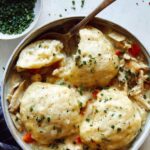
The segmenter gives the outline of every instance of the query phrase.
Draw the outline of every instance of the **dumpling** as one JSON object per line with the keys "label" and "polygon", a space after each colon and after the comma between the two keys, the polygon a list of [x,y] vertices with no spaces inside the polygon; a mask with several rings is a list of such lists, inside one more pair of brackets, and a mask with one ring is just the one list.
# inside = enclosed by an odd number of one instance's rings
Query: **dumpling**
{"label": "dumpling", "polygon": [[21,52],[19,56],[19,58],[16,65],[18,71],[25,69],[37,69],[43,67],[49,66],[54,63],[63,59],[64,58],[64,54],[62,53],[63,45],[60,41],[54,40],[41,40],[39,41],[33,42],[33,43],[24,48]]}
{"label": "dumpling", "polygon": [[96,149],[96,147],[103,149],[110,150],[122,149],[126,147],[136,136],[140,130],[143,121],[141,116],[143,116],[139,111],[139,107],[138,109],[127,96],[124,92],[120,91],[115,88],[111,88],[106,90],[102,90],[98,95],[97,100],[95,101],[90,105],[88,107],[86,111],[86,115],[84,120],[81,124],[80,129],[80,135],[83,142],[87,144],[92,148],[90,149]]}
{"label": "dumpling", "polygon": [[44,144],[48,144],[52,142],[53,140],[61,138],[77,132],[79,129],[79,124],[81,121],[83,116],[80,113],[80,109],[86,105],[86,103],[90,96],[88,93],[83,96],[75,89],[60,85],[54,85],[47,83],[37,82],[33,82],[28,88],[25,92],[23,97],[21,101],[20,110],[21,118],[27,132],[31,132],[33,139],[34,139],[39,143]]}
{"label": "dumpling", "polygon": [[115,77],[118,71],[118,56],[115,55],[114,49],[111,43],[100,30],[97,29],[92,27],[88,27],[90,28],[84,28],[79,31],[80,41],[78,45],[78,49],[76,53],[71,57],[73,58],[67,59],[65,63],[64,61],[64,65],[65,66],[60,69],[58,69],[53,72],[54,75],[57,75],[72,83],[72,84],[77,86],[82,85],[86,87],[101,86],[105,86],[109,83],[111,79]]}

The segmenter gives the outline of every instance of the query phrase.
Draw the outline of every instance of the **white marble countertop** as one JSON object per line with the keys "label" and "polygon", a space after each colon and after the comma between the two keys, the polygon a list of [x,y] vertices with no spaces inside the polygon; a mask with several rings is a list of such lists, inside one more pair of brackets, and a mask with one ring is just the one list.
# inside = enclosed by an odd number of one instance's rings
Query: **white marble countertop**
{"label": "white marble countertop", "polygon": [[[150,0],[117,0],[117,1],[103,11],[97,16],[99,17],[110,20],[124,27],[136,36],[143,44],[150,53],[150,4]],[[86,15],[98,5],[102,0],[85,0],[85,4],[83,8],[81,8],[81,0],[75,0],[75,5],[76,9],[75,10],[71,8],[72,6],[72,0],[43,0],[43,8],[41,16],[35,28],[39,27],[49,22],[60,18],[73,16]],[[17,45],[23,38],[24,37],[15,40],[5,41],[0,40],[0,81],[1,83],[3,72],[3,67],[5,67],[9,57],[14,49]],[[150,136],[145,142],[142,147],[141,150],[149,150],[150,144]],[[62,17],[60,17],[60,14],[62,14]],[[67,11],[64,10],[67,9]]]}

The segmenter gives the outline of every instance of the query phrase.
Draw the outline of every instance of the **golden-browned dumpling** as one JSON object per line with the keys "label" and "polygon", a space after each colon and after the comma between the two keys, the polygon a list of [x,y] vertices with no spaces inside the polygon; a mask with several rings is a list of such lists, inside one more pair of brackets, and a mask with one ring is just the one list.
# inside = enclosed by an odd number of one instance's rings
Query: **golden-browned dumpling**
{"label": "golden-browned dumpling", "polygon": [[118,71],[118,56],[115,55],[114,50],[114,49],[111,43],[100,30],[97,29],[92,27],[88,27],[90,28],[86,28],[79,30],[80,40],[76,54],[74,54],[72,59],[66,60],[66,63],[64,63],[64,67],[58,70],[55,70],[53,74],[61,77],[75,85],[83,85],[87,87],[98,86],[106,86],[110,81],[116,75]]}
{"label": "golden-browned dumpling", "polygon": [[60,41],[54,40],[42,40],[34,42],[23,49],[20,54],[16,66],[18,70],[27,69],[35,69],[43,67],[48,66],[64,58],[64,55],[62,53],[63,45]]}
{"label": "golden-browned dumpling", "polygon": [[89,98],[88,93],[83,96],[75,89],[60,85],[54,85],[47,83],[37,82],[33,82],[28,88],[25,92],[23,97],[21,101],[20,110],[21,118],[26,130],[31,133],[33,138],[37,141],[42,144],[48,144],[52,142],[53,140],[61,138],[77,132],[79,128],[79,123],[81,122],[82,116],[80,113],[80,109],[85,106],[86,102]]}
{"label": "golden-browned dumpling", "polygon": [[87,107],[85,119],[82,123],[80,127],[80,135],[83,142],[87,144],[92,148],[94,149],[97,147],[102,149],[111,150],[121,149],[126,147],[135,137],[138,133],[141,127],[142,123],[141,113],[139,113],[139,107],[138,109],[127,96],[124,92],[120,91],[115,88],[111,88],[107,90],[102,90],[98,95],[97,100],[92,103],[92,104]]}

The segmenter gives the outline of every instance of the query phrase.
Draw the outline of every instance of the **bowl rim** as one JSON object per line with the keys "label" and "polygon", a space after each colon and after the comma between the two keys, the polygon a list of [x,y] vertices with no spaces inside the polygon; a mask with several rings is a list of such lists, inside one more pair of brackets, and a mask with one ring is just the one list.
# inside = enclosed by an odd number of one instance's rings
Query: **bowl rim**
{"label": "bowl rim", "polygon": [[[21,148],[25,149],[25,147],[24,143],[20,137],[12,131],[12,127],[13,128],[11,125],[12,121],[9,113],[6,112],[6,109],[8,109],[5,100],[6,102],[4,91],[5,91],[4,88],[7,80],[6,78],[9,71],[9,66],[10,66],[13,59],[13,58],[18,51],[21,52],[21,48],[20,51],[19,49],[28,39],[28,38],[32,37],[35,33],[39,31],[40,29],[48,27],[51,24],[56,24],[58,22],[65,20],[83,19],[86,16],[75,16],[71,17],[67,17],[63,18],[48,22],[48,23],[39,27],[31,32],[24,38],[21,41],[14,50],[11,55],[6,65],[6,67],[3,75],[1,87],[1,104],[4,117],[7,126],[12,136],[19,145]],[[148,124],[149,124],[146,128],[142,135],[138,140],[136,144],[135,144],[133,148],[128,148],[131,150],[138,150],[144,142],[145,140],[148,136],[150,132],[150,115],[148,120],[148,115],[147,117],[147,121],[143,127],[147,126],[145,125]],[[118,27],[122,29],[127,33],[128,33],[136,39],[145,50],[145,52],[148,58],[150,58],[150,54],[137,37],[125,28],[118,24],[113,22],[106,19],[101,18],[99,17],[95,17],[95,19],[99,21],[106,22],[109,24],[111,24]],[[148,62],[150,66],[150,59],[148,59]],[[34,38],[35,40],[35,37]]]}
{"label": "bowl rim", "polygon": [[18,34],[9,34],[11,35],[5,34],[9,36],[6,37],[4,36],[3,38],[3,35],[6,35],[1,33],[0,40],[11,40],[20,38],[26,35],[27,34],[34,28],[38,21],[41,15],[43,7],[43,0],[37,0],[36,3],[38,3],[39,1],[40,7],[38,11],[38,12],[37,16],[35,13],[35,16],[33,20],[30,24],[22,33]]}

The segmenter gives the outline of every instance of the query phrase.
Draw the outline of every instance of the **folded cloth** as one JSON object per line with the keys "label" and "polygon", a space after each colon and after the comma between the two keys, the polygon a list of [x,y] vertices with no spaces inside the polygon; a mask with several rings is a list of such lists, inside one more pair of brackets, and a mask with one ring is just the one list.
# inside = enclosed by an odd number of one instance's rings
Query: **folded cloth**
{"label": "folded cloth", "polygon": [[10,145],[6,144],[0,142],[0,150],[18,150],[20,149],[15,146]]}
{"label": "folded cloth", "polygon": [[0,150],[21,150],[21,149],[16,142],[15,142],[8,129],[3,116],[1,105],[1,95],[0,97]]}

